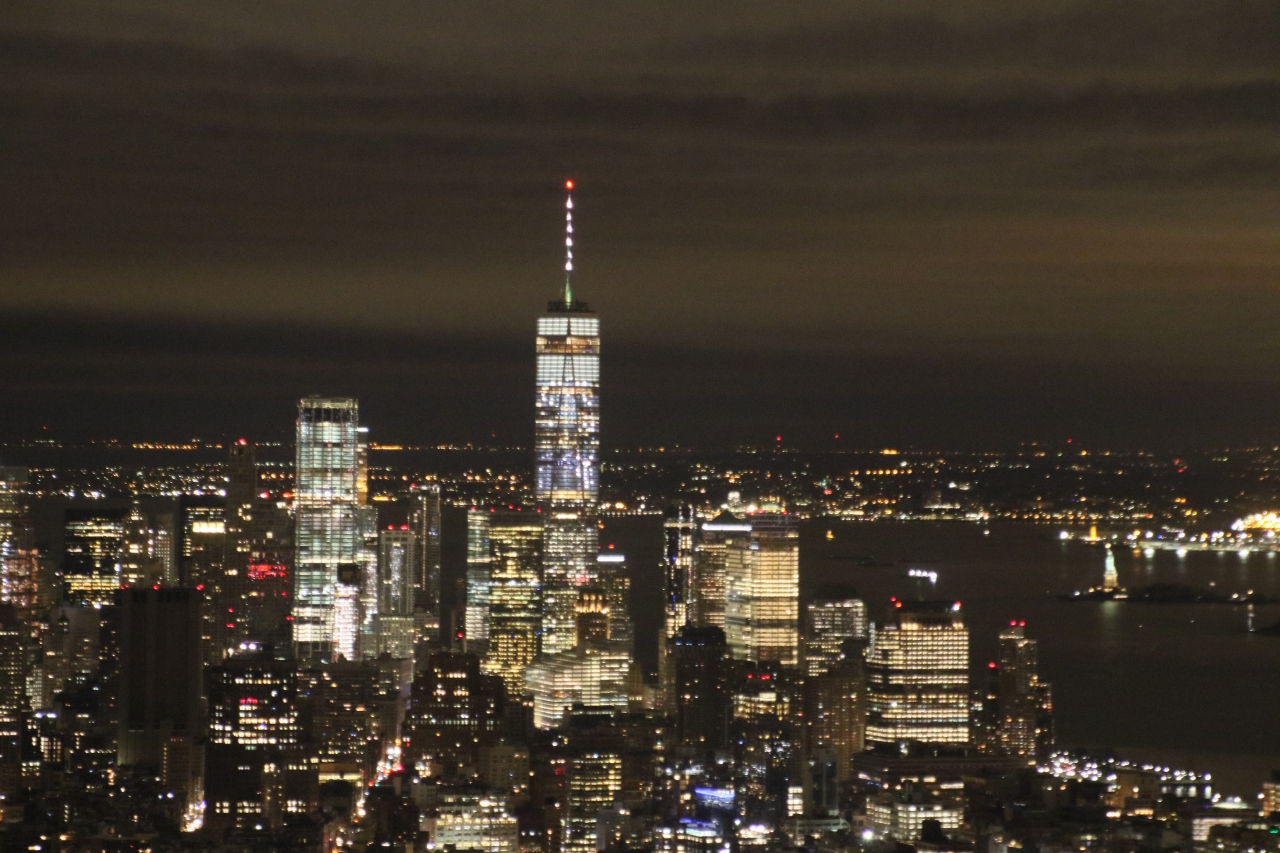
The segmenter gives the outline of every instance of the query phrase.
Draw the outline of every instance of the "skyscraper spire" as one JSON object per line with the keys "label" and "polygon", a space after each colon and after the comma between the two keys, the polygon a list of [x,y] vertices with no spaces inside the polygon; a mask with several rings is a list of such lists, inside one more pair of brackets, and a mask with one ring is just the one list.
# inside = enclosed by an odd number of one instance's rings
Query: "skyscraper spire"
{"label": "skyscraper spire", "polygon": [[573,303],[571,279],[573,268],[573,220],[572,215],[573,205],[571,192],[575,186],[573,180],[566,180],[565,184],[566,194],[566,229],[565,248],[566,252],[565,269],[564,302],[567,309]]}

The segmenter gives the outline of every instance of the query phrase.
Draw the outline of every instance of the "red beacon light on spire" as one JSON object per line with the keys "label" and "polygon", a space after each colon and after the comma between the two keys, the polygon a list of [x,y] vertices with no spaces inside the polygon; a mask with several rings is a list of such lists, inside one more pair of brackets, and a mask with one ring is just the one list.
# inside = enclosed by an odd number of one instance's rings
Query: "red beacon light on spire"
{"label": "red beacon light on spire", "polygon": [[575,184],[573,180],[570,179],[565,181],[565,190],[574,190]]}

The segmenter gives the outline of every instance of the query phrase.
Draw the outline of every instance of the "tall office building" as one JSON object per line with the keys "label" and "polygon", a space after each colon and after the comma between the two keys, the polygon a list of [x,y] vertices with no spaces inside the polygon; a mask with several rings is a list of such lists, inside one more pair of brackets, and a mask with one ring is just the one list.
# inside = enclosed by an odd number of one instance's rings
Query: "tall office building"
{"label": "tall office building", "polygon": [[593,589],[601,595],[607,617],[608,639],[634,655],[634,626],[630,612],[630,596],[631,590],[630,577],[627,571],[625,555],[614,550],[605,550],[598,554],[596,560],[596,578],[594,583],[580,588],[580,592]]}
{"label": "tall office building", "polygon": [[497,510],[472,507],[466,515],[467,533],[465,590],[466,596],[464,620],[466,648],[483,657],[488,645],[491,570],[490,561],[490,516]]}
{"label": "tall office building", "polygon": [[381,529],[378,534],[378,597],[375,627],[377,655],[386,654],[394,658],[405,659],[413,657],[416,636],[414,610],[418,591],[416,583],[420,563],[417,558],[418,540],[408,525]]}
{"label": "tall office building", "polygon": [[412,505],[409,526],[417,541],[415,579],[415,610],[438,615],[441,581],[442,554],[441,550],[442,498],[440,486],[436,482],[418,486],[411,496]]}
{"label": "tall office building", "polygon": [[724,630],[714,626],[703,627],[685,626],[667,641],[667,656],[671,673],[670,704],[674,721],[674,740],[677,745],[696,752],[710,753],[727,748],[731,702],[727,648]]}
{"label": "tall office building", "polygon": [[358,430],[358,403],[355,399],[309,397],[300,401],[297,421],[295,507],[296,551],[293,629],[295,651],[300,662],[331,660],[336,654],[355,660],[362,617],[360,595],[363,567],[360,562],[363,541],[357,520],[360,441]]}
{"label": "tall office building", "polygon": [[807,604],[804,644],[805,674],[811,677],[816,677],[835,668],[844,659],[848,641],[866,641],[868,625],[865,603],[855,598],[834,599],[817,599]]}
{"label": "tall office building", "polygon": [[542,523],[539,514],[527,511],[498,510],[489,519],[488,647],[484,665],[486,671],[502,677],[511,696],[523,694],[524,672],[538,652],[538,639],[541,628],[541,602],[539,575],[542,559]]}
{"label": "tall office building", "polygon": [[26,698],[27,645],[30,629],[23,621],[16,605],[0,602],[0,800],[13,798],[20,793],[22,786],[22,737],[24,713],[28,710]]}
{"label": "tall office building", "polygon": [[751,530],[748,535],[735,538],[727,545],[725,557],[725,628],[730,654],[736,659],[792,666],[799,664],[799,538],[795,518],[782,514],[761,514],[751,516]]}
{"label": "tall office building", "polygon": [[694,545],[692,586],[689,607],[691,625],[725,628],[725,579],[727,551],[731,542],[750,534],[752,524],[725,511],[701,525],[701,532]]}
{"label": "tall office building", "polygon": [[127,509],[96,508],[68,508],[65,513],[64,534],[64,553],[62,572],[66,598],[69,602],[98,606],[109,604],[120,585],[120,572],[127,515]]}
{"label": "tall office building", "polygon": [[538,319],[536,346],[535,496],[544,519],[543,574],[543,622],[542,651],[551,655],[575,646],[575,612],[576,587],[593,580],[598,537],[597,522],[599,477],[599,321],[585,302],[575,300],[572,289],[573,251],[572,196],[566,199],[566,250],[565,283],[562,299],[548,303],[547,314]]}
{"label": "tall office building", "polygon": [[118,591],[119,621],[119,669],[116,681],[118,720],[118,765],[140,765],[160,771],[160,775],[196,802],[201,791],[198,746],[204,736],[203,673],[204,654],[201,632],[201,592],[190,588],[172,587],[164,588],[132,588]]}
{"label": "tall office building", "polygon": [[960,744],[969,743],[969,682],[968,665],[969,635],[963,621],[960,602],[946,601],[903,602],[895,599],[886,624],[873,628],[866,657],[868,696],[867,742],[874,744],[892,744],[905,740],[929,743]]}
{"label": "tall office building", "polygon": [[205,828],[218,832],[231,828],[280,827],[288,818],[297,818],[314,810],[318,806],[319,786],[317,767],[300,744],[302,733],[297,694],[297,674],[291,662],[273,659],[263,652],[234,657],[209,670],[209,725],[205,793]]}
{"label": "tall office building", "polygon": [[697,532],[697,521],[691,506],[683,505],[667,509],[663,523],[664,545],[663,565],[664,573],[663,601],[664,605],[664,624],[660,645],[664,651],[668,640],[690,621],[689,605],[693,581],[693,564],[694,542]]}
{"label": "tall office building", "polygon": [[0,602],[12,604],[23,621],[29,623],[35,616],[38,594],[38,576],[39,562],[29,510],[28,470],[20,467],[0,467]]}
{"label": "tall office building", "polygon": [[1034,758],[1042,751],[1041,747],[1052,742],[1050,687],[1039,680],[1037,662],[1037,641],[1025,637],[1025,622],[1012,622],[999,636],[999,663],[997,668],[998,742],[1004,754]]}

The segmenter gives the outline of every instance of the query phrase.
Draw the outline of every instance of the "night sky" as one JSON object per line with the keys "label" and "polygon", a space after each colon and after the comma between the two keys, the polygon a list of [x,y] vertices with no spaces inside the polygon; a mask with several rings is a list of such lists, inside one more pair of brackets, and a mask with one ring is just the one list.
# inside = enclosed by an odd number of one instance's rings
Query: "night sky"
{"label": "night sky", "polygon": [[776,433],[798,446],[903,444],[994,447],[1034,439],[1151,446],[1280,441],[1280,5],[1273,2],[660,2],[527,2],[52,0],[0,5],[0,439],[55,437],[288,436],[301,393],[358,395],[375,441],[529,443],[532,431],[533,319],[560,285],[562,180],[576,179],[577,291],[600,311],[604,330],[604,444],[768,444]]}

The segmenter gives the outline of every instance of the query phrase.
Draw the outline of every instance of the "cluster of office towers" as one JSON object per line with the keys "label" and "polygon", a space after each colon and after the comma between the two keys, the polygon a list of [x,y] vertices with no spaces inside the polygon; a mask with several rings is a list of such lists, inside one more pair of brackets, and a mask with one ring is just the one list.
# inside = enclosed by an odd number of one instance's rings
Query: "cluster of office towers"
{"label": "cluster of office towers", "polygon": [[[436,484],[413,485],[404,523],[383,525],[369,495],[368,441],[354,398],[308,397],[299,402],[292,493],[265,487],[252,445],[242,439],[231,447],[225,500],[180,500],[173,520],[138,505],[107,511],[67,510],[60,603],[50,611],[39,606],[38,559],[25,513],[23,471],[1,469],[0,798],[55,764],[96,772],[131,766],[156,767],[168,788],[185,792],[195,823],[233,831],[274,828],[317,809],[319,781],[337,779],[371,785],[401,765],[418,770],[413,796],[433,843],[496,850],[594,851],[611,840],[648,849],[718,851],[772,846],[785,831],[798,838],[844,826],[849,785],[880,770],[876,751],[924,745],[1027,759],[1046,749],[1048,690],[1036,677],[1035,646],[1015,624],[1004,633],[990,684],[971,691],[968,634],[958,602],[893,602],[887,618],[873,626],[860,599],[821,595],[801,609],[799,523],[781,508],[747,514],[671,508],[663,522],[663,611],[656,682],[637,669],[626,557],[599,544],[600,331],[597,316],[572,294],[572,205],[569,201],[565,290],[537,322],[535,494],[530,506],[473,506],[467,511],[466,600],[460,616],[441,611],[443,495]],[[456,780],[479,778],[489,787],[474,790]]]}

